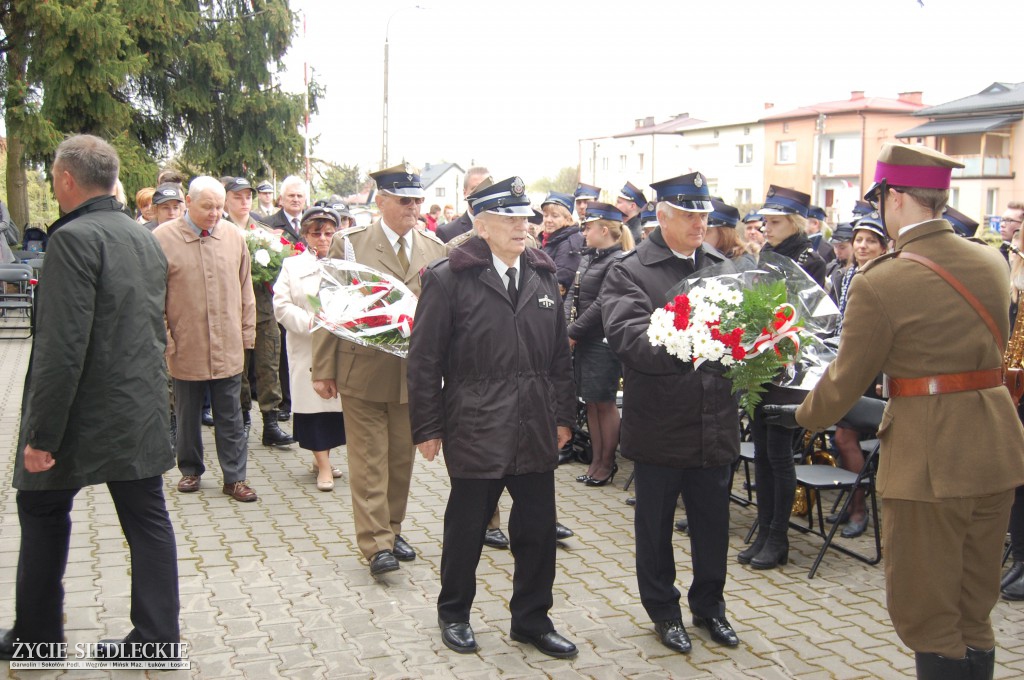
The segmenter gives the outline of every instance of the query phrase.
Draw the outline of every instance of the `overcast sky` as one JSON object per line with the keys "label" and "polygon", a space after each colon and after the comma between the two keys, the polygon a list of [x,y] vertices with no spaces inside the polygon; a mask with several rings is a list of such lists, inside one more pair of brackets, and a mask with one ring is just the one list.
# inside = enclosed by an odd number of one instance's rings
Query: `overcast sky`
{"label": "overcast sky", "polygon": [[994,81],[1024,81],[1024,42],[1016,37],[1024,10],[1021,0],[922,0],[816,0],[515,0],[423,0],[424,11],[403,0],[361,2],[330,0],[292,0],[292,8],[307,20],[304,39],[301,25],[287,62],[284,86],[301,92],[304,60],[328,91],[309,130],[319,137],[313,156],[370,170],[378,168],[381,154],[384,37],[390,18],[389,129],[391,163],[453,162],[486,164],[498,178],[517,173],[529,182],[578,162],[577,139],[627,131],[635,119],[653,115],[658,122],[682,112],[709,121],[755,118],[768,101],[779,111],[817,102],[849,98],[851,90],[865,90],[866,96],[895,97],[898,92],[922,90],[926,104],[936,104],[976,93]]}

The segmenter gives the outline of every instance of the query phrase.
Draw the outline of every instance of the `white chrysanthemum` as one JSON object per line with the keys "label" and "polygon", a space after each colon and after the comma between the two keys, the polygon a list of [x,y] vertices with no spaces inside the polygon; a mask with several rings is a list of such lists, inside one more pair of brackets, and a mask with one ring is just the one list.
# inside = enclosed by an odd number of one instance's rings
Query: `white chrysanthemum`
{"label": "white chrysanthemum", "polygon": [[283,245],[280,239],[275,239],[270,241],[269,248],[275,252],[281,253],[283,249]]}
{"label": "white chrysanthemum", "polygon": [[271,262],[271,257],[267,250],[262,248],[255,251],[253,258],[259,265],[266,267]]}

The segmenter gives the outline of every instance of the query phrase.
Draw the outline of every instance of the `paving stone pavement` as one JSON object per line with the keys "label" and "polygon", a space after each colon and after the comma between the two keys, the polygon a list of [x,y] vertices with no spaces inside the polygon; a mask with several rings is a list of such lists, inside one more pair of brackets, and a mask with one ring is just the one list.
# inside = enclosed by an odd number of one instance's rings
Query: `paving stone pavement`
{"label": "paving stone pavement", "polygon": [[[625,461],[613,487],[588,488],[574,482],[579,465],[565,465],[556,472],[559,518],[577,534],[560,545],[552,617],[558,629],[581,648],[575,660],[554,660],[508,639],[512,567],[511,552],[484,548],[472,621],[481,649],[478,654],[456,655],[442,645],[435,621],[443,515],[449,483],[442,463],[417,461],[404,535],[419,552],[418,558],[376,582],[369,574],[352,537],[351,504],[345,479],[330,493],[317,492],[304,451],[262,447],[255,429],[250,440],[249,480],[261,496],[258,503],[240,504],[221,494],[210,428],[203,428],[209,471],[199,494],[176,493],[177,471],[165,474],[168,505],[177,532],[183,641],[190,645],[191,671],[152,672],[159,678],[303,678],[679,678],[840,679],[913,677],[913,658],[894,635],[885,611],[882,566],[868,566],[831,552],[813,581],[805,577],[820,542],[794,532],[789,566],[761,573],[731,562],[726,592],[728,615],[742,641],[736,650],[717,646],[691,627],[695,649],[686,657],[660,646],[639,602],[634,571],[631,510],[622,487],[632,466]],[[66,578],[66,634],[70,645],[124,635],[129,629],[130,582],[126,547],[106,488],[83,489],[76,500],[72,545]],[[9,487],[29,341],[0,340],[0,447],[9,453],[0,459],[0,626],[11,625],[19,533],[14,490]],[[1024,605],[1000,602],[992,615],[999,643],[997,678],[1024,678]],[[732,506],[731,553],[740,551],[755,510]],[[675,535],[679,586],[688,584],[690,558],[687,538]],[[62,674],[74,679],[143,677],[142,671],[70,671]],[[63,675],[57,671],[8,672],[13,677],[46,679]],[[499,504],[507,521],[508,495]],[[343,451],[335,460],[346,469]]]}

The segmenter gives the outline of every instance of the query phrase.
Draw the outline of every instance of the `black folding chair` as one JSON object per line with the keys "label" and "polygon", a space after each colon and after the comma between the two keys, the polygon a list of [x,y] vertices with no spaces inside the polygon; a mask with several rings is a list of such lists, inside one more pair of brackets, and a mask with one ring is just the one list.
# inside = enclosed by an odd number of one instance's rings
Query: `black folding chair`
{"label": "black folding chair", "polygon": [[[32,336],[33,328],[33,270],[31,266],[23,264],[0,264],[0,339],[25,339]],[[28,331],[25,335],[9,335],[15,331]]]}

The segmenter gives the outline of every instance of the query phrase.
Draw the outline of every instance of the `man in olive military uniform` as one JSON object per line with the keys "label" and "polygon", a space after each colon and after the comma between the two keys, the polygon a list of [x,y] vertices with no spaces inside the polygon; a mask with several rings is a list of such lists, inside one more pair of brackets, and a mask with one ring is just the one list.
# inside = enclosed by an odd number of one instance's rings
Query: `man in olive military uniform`
{"label": "man in olive military uniform", "polygon": [[[330,333],[314,333],[313,338],[313,386],[324,399],[340,394],[345,414],[350,485],[357,542],[374,575],[399,569],[398,561],[414,560],[416,553],[400,535],[406,511],[415,451],[411,436],[406,379],[406,360],[380,351],[344,341]],[[418,296],[420,289],[420,271],[429,263],[446,255],[447,247],[434,234],[414,229],[424,197],[420,176],[405,166],[397,166],[371,174],[377,184],[376,202],[382,217],[369,226],[355,227],[336,233],[329,254],[331,258],[348,259],[398,277]]]}
{"label": "man in olive military uniform", "polygon": [[[895,240],[895,252],[874,260],[852,278],[837,359],[795,414],[800,426],[818,431],[838,421],[882,371],[886,374],[890,398],[877,433],[882,446],[877,488],[882,501],[887,603],[891,620],[901,640],[915,652],[919,679],[993,678],[995,640],[989,616],[999,596],[1000,560],[1014,488],[1024,482],[1024,432],[1010,396],[1001,381],[1002,357],[1009,332],[1007,267],[997,250],[956,236],[942,215],[953,169],[964,165],[927,147],[886,143],[877,161],[874,185],[865,197],[877,205],[889,236]],[[989,328],[981,313],[922,259],[926,258],[953,276],[977,300],[992,322]]]}
{"label": "man in olive military uniform", "polygon": [[[240,400],[246,432],[250,426],[251,391],[248,379],[249,365],[253,361],[255,370],[257,399],[263,420],[262,443],[267,446],[286,446],[295,442],[292,436],[280,428],[278,423],[282,399],[282,386],[280,376],[280,362],[283,336],[274,316],[272,289],[262,284],[254,284],[256,307],[256,338],[254,350],[246,353],[245,367],[242,373]],[[269,231],[269,226],[252,218],[251,207],[255,190],[245,177],[231,177],[225,184],[226,193],[225,208],[229,220],[244,233],[258,228]]]}

